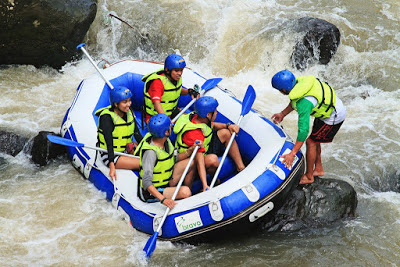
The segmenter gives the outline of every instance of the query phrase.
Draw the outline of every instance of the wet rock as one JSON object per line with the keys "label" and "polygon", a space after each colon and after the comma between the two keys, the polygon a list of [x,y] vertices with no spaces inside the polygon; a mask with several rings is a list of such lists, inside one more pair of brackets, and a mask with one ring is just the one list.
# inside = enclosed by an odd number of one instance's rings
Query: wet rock
{"label": "wet rock", "polygon": [[96,15],[97,7],[97,0],[9,0],[0,2],[0,26],[2,30],[0,32],[0,64],[29,64],[39,67],[44,65],[48,65],[55,68],[60,68],[76,54],[76,45],[82,42],[88,30]]}
{"label": "wet rock", "polygon": [[344,218],[354,217],[357,205],[357,196],[356,192],[352,186],[346,182],[341,180],[325,178],[317,178],[313,184],[306,185],[297,187],[288,198],[287,202],[275,213],[273,218],[263,227],[269,231],[275,231],[280,230],[284,231],[291,230],[297,230],[306,227],[314,227],[326,225],[346,219]]}
{"label": "wet rock", "polygon": [[295,27],[295,32],[304,32],[305,34],[302,40],[295,45],[291,58],[292,66],[300,70],[303,70],[309,66],[318,62],[321,64],[328,64],[334,54],[335,54],[340,43],[340,30],[333,24],[324,20],[316,18],[305,17],[298,20],[298,22]]}
{"label": "wet rock", "polygon": [[31,148],[32,161],[41,166],[47,165],[50,160],[66,154],[66,149],[64,146],[52,143],[47,139],[47,135],[51,134],[54,135],[58,135],[53,132],[41,131],[33,140],[32,150]]}
{"label": "wet rock", "polygon": [[0,152],[15,156],[20,152],[22,151],[25,145],[28,141],[28,138],[17,135],[17,134],[5,131],[0,131]]}

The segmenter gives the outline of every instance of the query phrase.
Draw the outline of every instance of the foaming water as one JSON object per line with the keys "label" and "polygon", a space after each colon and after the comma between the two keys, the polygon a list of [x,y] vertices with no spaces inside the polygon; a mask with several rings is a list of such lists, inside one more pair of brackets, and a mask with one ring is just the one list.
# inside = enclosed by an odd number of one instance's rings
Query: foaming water
{"label": "foaming water", "polygon": [[[355,0],[344,1],[312,0],[258,1],[224,0],[181,1],[99,0],[98,14],[87,35],[88,50],[97,62],[103,57],[111,62],[126,58],[161,61],[171,52],[182,54],[191,68],[208,78],[223,77],[220,86],[228,89],[241,100],[250,83],[258,93],[253,107],[267,117],[285,108],[289,100],[271,87],[270,80],[274,73],[285,68],[290,69],[297,75],[314,75],[329,83],[335,89],[347,108],[347,117],[333,144],[323,144],[323,163],[327,177],[346,180],[356,188],[359,200],[356,218],[323,228],[307,229],[290,233],[271,233],[263,231],[249,236],[235,236],[209,244],[189,245],[158,241],[156,251],[149,262],[143,258],[142,250],[149,236],[134,230],[125,219],[90,182],[84,180],[66,159],[57,159],[44,168],[32,164],[28,155],[21,153],[16,157],[0,154],[0,264],[4,266],[31,265],[186,266],[204,266],[212,264],[217,266],[304,265],[399,265],[399,208],[400,194],[393,191],[399,191],[400,114],[398,101],[400,97],[400,62],[399,3],[395,0],[380,0],[361,4]],[[0,128],[32,137],[42,130],[59,131],[60,124],[81,80],[95,72],[87,59],[65,64],[61,71],[30,66],[8,66],[0,69],[1,100],[0,105]],[[315,65],[302,72],[292,69],[290,56],[297,41],[301,40],[302,34],[295,31],[295,20],[305,16],[321,18],[334,24],[341,30],[341,44],[328,66]],[[297,116],[294,112],[285,118],[282,124],[286,132],[295,139],[297,132]],[[134,29],[107,15],[110,11],[128,22]]]}

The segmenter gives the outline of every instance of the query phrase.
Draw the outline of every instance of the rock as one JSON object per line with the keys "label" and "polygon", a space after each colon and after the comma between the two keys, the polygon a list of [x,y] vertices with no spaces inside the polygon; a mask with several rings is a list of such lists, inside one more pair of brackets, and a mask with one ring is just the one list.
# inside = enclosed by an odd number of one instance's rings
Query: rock
{"label": "rock", "polygon": [[71,60],[76,53],[76,46],[81,43],[96,15],[97,7],[97,0],[9,0],[0,2],[0,26],[2,30],[0,32],[0,64],[30,64],[38,67],[46,65],[56,68],[62,67],[66,62]]}
{"label": "rock", "polygon": [[325,178],[316,178],[315,182],[311,184],[297,187],[288,198],[288,200],[274,215],[273,219],[263,226],[269,231],[286,230],[297,230],[306,227],[314,227],[326,225],[340,221],[345,218],[354,217],[357,205],[357,196],[356,192],[352,186],[346,182],[341,180]]}
{"label": "rock", "polygon": [[17,135],[17,134],[5,131],[0,131],[0,152],[15,156],[20,152],[22,151],[25,145],[28,141],[28,138]]}
{"label": "rock", "polygon": [[51,134],[54,135],[58,135],[53,132],[41,131],[33,140],[32,150],[31,148],[32,161],[41,166],[45,166],[50,160],[66,154],[66,149],[64,146],[52,143],[47,139],[47,135]]}
{"label": "rock", "polygon": [[317,62],[321,64],[328,64],[334,54],[335,54],[340,43],[340,30],[333,24],[324,20],[316,18],[305,17],[298,20],[298,22],[295,27],[295,32],[304,32],[305,34],[302,40],[295,45],[291,58],[292,66],[300,70],[305,70],[308,66]]}

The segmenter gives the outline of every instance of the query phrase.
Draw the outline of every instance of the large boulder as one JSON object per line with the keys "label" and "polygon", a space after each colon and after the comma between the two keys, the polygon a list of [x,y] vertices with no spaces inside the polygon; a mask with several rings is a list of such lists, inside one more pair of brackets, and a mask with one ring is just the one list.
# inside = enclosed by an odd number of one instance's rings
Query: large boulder
{"label": "large boulder", "polygon": [[76,45],[82,42],[88,30],[96,15],[97,7],[97,0],[9,0],[0,2],[0,64],[29,64],[37,67],[48,65],[55,68],[59,68],[72,59],[76,52]]}
{"label": "large boulder", "polygon": [[350,184],[341,180],[325,178],[316,178],[314,183],[307,185],[299,185],[288,198],[287,202],[273,215],[273,219],[263,226],[269,231],[286,230],[297,230],[306,227],[315,227],[327,225],[341,221],[344,219],[354,217],[356,213],[356,209],[358,201],[356,192]]}
{"label": "large boulder", "polygon": [[295,25],[295,31],[304,33],[304,37],[295,46],[291,58],[292,66],[300,70],[302,70],[315,63],[328,64],[334,54],[335,54],[340,43],[340,30],[333,24],[322,19],[307,17],[299,19]]}
{"label": "large boulder", "polygon": [[56,158],[60,156],[66,155],[66,149],[64,146],[56,144],[51,142],[47,139],[47,135],[51,134],[52,135],[57,135],[53,132],[45,131],[40,131],[37,136],[35,136],[33,140],[33,144],[31,149],[32,161],[37,164],[43,166],[47,165],[49,161]]}

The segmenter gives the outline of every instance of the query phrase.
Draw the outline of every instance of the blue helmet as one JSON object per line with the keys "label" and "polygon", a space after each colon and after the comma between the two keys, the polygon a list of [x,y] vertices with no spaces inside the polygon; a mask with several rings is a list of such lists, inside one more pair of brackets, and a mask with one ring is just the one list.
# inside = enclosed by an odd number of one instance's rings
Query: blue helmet
{"label": "blue helmet", "polygon": [[171,54],[166,57],[164,65],[164,70],[166,69],[170,70],[178,68],[184,68],[186,65],[185,61],[182,56],[175,54]]}
{"label": "blue helmet", "polygon": [[195,106],[194,109],[196,114],[197,114],[201,117],[205,118],[209,112],[214,112],[218,106],[219,105],[217,100],[214,98],[210,96],[203,96],[205,97],[201,97],[195,102]]}
{"label": "blue helmet", "polygon": [[170,129],[171,124],[171,120],[170,119],[167,115],[163,114],[157,114],[153,116],[152,116],[149,121],[147,125],[147,127],[152,136],[156,137],[157,138],[161,138],[165,137],[165,132],[169,129]]}
{"label": "blue helmet", "polygon": [[293,73],[287,70],[282,70],[274,75],[272,78],[271,82],[273,87],[278,90],[285,89],[288,91],[292,90],[292,89],[296,83],[296,79]]}
{"label": "blue helmet", "polygon": [[110,100],[110,104],[113,106],[114,103],[118,103],[125,99],[132,97],[132,93],[131,92],[127,87],[121,86],[117,86],[119,87],[116,87],[110,91],[110,97],[109,95]]}

